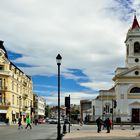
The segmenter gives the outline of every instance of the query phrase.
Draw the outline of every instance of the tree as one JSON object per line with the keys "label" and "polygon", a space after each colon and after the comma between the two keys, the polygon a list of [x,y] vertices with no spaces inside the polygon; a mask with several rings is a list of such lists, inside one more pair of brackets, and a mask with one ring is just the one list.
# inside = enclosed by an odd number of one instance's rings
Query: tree
{"label": "tree", "polygon": [[45,108],[45,116],[47,117],[51,117],[51,109],[49,105],[48,104]]}

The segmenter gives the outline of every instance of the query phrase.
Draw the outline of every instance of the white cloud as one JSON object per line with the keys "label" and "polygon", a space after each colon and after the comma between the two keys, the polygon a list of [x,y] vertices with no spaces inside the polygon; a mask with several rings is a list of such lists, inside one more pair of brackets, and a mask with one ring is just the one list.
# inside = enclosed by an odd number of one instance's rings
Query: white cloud
{"label": "white cloud", "polygon": [[94,90],[98,90],[101,89],[99,90],[103,89],[106,90],[110,88],[111,86],[110,82],[94,82],[96,83],[92,82],[87,82],[85,83],[80,83],[80,85]]}
{"label": "white cloud", "polygon": [[[67,78],[71,78],[76,80],[80,78],[68,70],[69,68],[76,69],[81,69],[84,74],[88,76],[89,80],[94,83],[78,83],[82,86],[85,86],[95,90],[95,89],[108,87],[109,83],[111,84],[112,75],[108,74],[114,72],[117,66],[124,66],[125,58],[125,46],[124,42],[127,31],[131,24],[127,22],[122,22],[118,17],[126,16],[128,14],[126,10],[125,15],[116,10],[115,13],[107,9],[111,7],[116,6],[112,0],[78,0],[74,1],[70,0],[35,0],[26,0],[22,1],[15,0],[11,1],[5,1],[1,3],[0,8],[0,18],[1,20],[0,33],[1,31],[0,38],[5,41],[5,48],[16,53],[20,53],[24,56],[15,60],[15,62],[28,64],[35,67],[22,68],[27,74],[32,75],[47,75],[51,76],[57,73],[55,57],[59,52],[62,56],[62,71],[63,75]],[[134,0],[135,1],[133,7],[137,4],[138,6],[138,1]],[[131,20],[132,20],[133,15],[132,13]]]}
{"label": "white cloud", "polygon": [[[61,96],[60,101],[62,105],[65,104],[64,101],[66,96],[69,96],[70,93],[71,103],[72,104],[80,104],[80,100],[87,99],[93,99],[99,94],[96,93],[92,94],[81,92],[71,92],[69,93],[61,93]],[[57,105],[57,101],[58,97],[57,98],[57,93],[53,93],[55,94],[52,94],[52,96],[46,97],[46,103],[50,105]]]}

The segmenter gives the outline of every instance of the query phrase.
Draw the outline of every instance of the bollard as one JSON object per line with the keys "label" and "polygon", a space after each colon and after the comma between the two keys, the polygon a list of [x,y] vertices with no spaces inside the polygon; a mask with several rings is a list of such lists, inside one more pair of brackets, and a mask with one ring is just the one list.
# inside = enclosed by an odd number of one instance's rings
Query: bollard
{"label": "bollard", "polygon": [[63,134],[67,133],[66,130],[66,124],[64,122],[63,129]]}

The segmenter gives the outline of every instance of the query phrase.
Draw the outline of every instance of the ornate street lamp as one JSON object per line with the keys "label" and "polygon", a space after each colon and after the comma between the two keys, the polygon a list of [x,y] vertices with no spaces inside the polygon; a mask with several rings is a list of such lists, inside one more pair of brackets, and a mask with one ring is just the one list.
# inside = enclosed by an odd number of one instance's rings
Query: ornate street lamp
{"label": "ornate street lamp", "polygon": [[57,131],[57,140],[61,140],[61,131],[60,118],[60,67],[62,58],[60,54],[58,54],[56,58],[56,60],[58,67],[58,118]]}

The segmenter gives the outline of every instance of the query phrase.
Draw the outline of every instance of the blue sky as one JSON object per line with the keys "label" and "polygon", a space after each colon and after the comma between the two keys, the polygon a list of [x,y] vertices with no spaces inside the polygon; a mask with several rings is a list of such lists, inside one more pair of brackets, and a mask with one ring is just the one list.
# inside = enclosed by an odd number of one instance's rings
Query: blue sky
{"label": "blue sky", "polygon": [[116,67],[125,67],[125,46],[124,42],[128,29],[131,27],[134,16],[134,11],[136,10],[138,21],[140,18],[140,4],[139,0],[74,0],[76,1],[68,0],[29,0],[31,1],[25,0],[8,0],[2,1],[1,0],[0,11],[0,16],[1,20],[0,27],[0,39],[4,41],[4,45],[8,53],[9,59],[28,75],[32,76],[33,84],[33,92],[39,95],[46,97],[47,104],[52,105],[57,105],[57,66],[55,58],[59,52],[62,56],[61,75],[61,104],[64,104],[64,97],[69,95],[71,95],[72,103],[79,104],[81,99],[94,99],[98,94],[98,90],[111,88],[114,84],[112,80]]}

